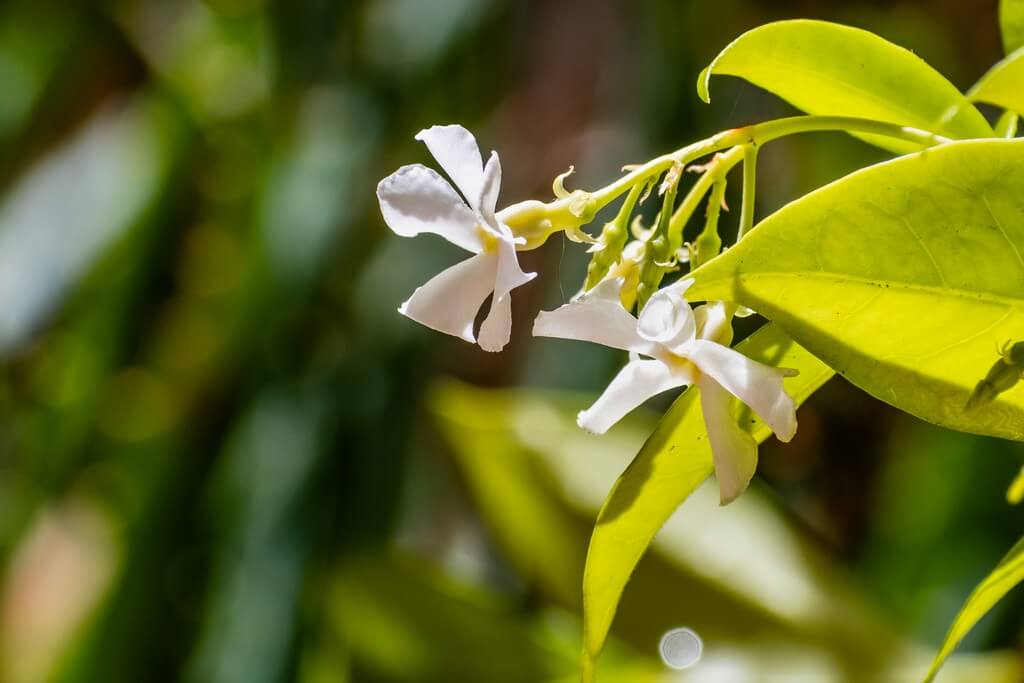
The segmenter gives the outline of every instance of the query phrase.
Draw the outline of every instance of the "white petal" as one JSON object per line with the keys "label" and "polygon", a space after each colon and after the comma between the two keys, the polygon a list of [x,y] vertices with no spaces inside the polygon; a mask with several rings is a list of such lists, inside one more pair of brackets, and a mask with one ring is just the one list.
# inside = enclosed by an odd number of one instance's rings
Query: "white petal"
{"label": "white petal", "polygon": [[720,489],[720,504],[725,505],[737,498],[747,487],[755,471],[757,463],[757,444],[753,437],[739,426],[731,410],[732,396],[710,377],[704,376],[699,381],[702,410],[712,451],[716,474]]}
{"label": "white petal", "polygon": [[587,341],[623,350],[643,352],[648,350],[649,345],[637,332],[637,319],[622,307],[619,296],[623,280],[615,279],[604,281],[579,298],[552,311],[539,313],[534,323],[533,334],[539,336]]}
{"label": "white petal", "polygon": [[469,342],[475,342],[473,324],[480,307],[493,289],[498,265],[497,255],[493,253],[480,253],[445,270],[417,289],[409,299],[399,308],[399,312],[432,329],[459,337]]}
{"label": "white petal", "polygon": [[602,434],[623,417],[651,397],[664,391],[687,384],[685,380],[671,372],[667,366],[656,360],[632,360],[621,370],[594,404],[588,409],[579,413],[577,421],[580,426],[591,433]]}
{"label": "white petal", "polygon": [[497,153],[492,152],[483,172],[483,178],[479,197],[475,199],[477,209],[488,224],[497,227],[497,220],[495,216],[495,210],[499,194],[502,172]]}
{"label": "white petal", "polygon": [[475,254],[482,250],[482,241],[476,228],[478,220],[474,213],[458,195],[448,182],[433,170],[421,165],[411,165],[402,167],[378,184],[377,195],[385,222],[398,235],[410,237],[426,232],[440,235],[450,242]]}
{"label": "white petal", "polygon": [[696,282],[691,278],[683,278],[660,290],[669,294],[673,297],[685,300],[685,294]]}
{"label": "white petal", "polygon": [[482,349],[489,352],[500,352],[510,339],[512,322],[511,303],[511,295],[507,294],[503,297],[495,297],[492,301],[489,313],[481,325],[478,342]]}
{"label": "white petal", "polygon": [[730,348],[705,340],[696,340],[688,347],[686,355],[698,368],[701,372],[710,376],[729,392],[753,409],[768,425],[780,440],[789,441],[794,436],[797,427],[796,414],[796,405],[783,388],[783,378],[787,372],[759,363]]}
{"label": "white petal", "polygon": [[482,159],[475,138],[470,132],[460,125],[444,125],[422,130],[414,137],[424,143],[442,168],[455,183],[471,206],[475,206],[481,192],[483,182]]}
{"label": "white petal", "polygon": [[697,331],[697,336],[701,339],[709,340],[727,346],[731,343],[733,335],[731,320],[727,315],[726,304],[722,302],[715,302],[699,306],[693,310]]}
{"label": "white petal", "polygon": [[509,342],[512,322],[511,311],[511,291],[536,277],[537,273],[525,273],[520,269],[514,244],[503,239],[498,242],[497,267],[494,285],[494,295],[488,315],[483,322],[480,330],[479,345],[486,351],[500,351]]}
{"label": "white petal", "polygon": [[691,308],[683,295],[687,288],[692,284],[692,280],[682,280],[653,294],[639,315],[638,331],[641,336],[652,342],[661,344],[674,351],[682,347],[694,339],[696,334],[696,326]]}

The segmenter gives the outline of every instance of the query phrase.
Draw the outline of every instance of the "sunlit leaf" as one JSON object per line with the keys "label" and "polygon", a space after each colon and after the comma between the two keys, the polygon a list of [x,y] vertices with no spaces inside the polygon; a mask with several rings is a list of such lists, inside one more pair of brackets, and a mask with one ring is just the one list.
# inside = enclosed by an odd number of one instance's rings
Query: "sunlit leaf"
{"label": "sunlit leaf", "polygon": [[[983,117],[948,80],[913,53],[865,30],[822,21],[794,20],[771,23],[748,31],[724,49],[699,76],[698,92],[703,100],[709,101],[709,82],[712,75],[730,75],[740,77],[779,96],[798,108],[811,114],[865,117],[920,128],[953,138],[991,137],[993,132]],[[911,144],[864,134],[863,139],[885,149],[901,153],[916,150]],[[942,116],[951,111],[956,113],[945,121]]]}
{"label": "sunlit leaf", "polygon": [[697,283],[687,294],[695,299],[728,299],[742,303],[780,324],[794,339],[860,387],[884,401],[928,421],[959,430],[1024,440],[1024,388],[1020,384],[998,395],[994,401],[969,411],[964,408],[972,390],[998,359],[998,348],[1009,339],[1021,340],[1024,323],[1024,140],[985,140],[954,143],[865,169],[795,201],[765,220],[739,244],[694,273]]}
{"label": "sunlit leaf", "polygon": [[1013,547],[992,572],[974,590],[955,619],[926,677],[926,683],[932,680],[945,660],[967,634],[989,610],[1024,578],[1024,538]]}
{"label": "sunlit leaf", "polygon": [[[713,465],[697,392],[692,390],[686,392],[674,403],[636,457],[615,484],[599,514],[591,540],[584,577],[584,668],[590,672],[607,636],[620,596],[640,558],[659,529],[680,504],[712,473]],[[776,326],[767,326],[738,346],[746,355],[770,365],[796,368],[801,374],[786,380],[787,391],[800,403],[833,375],[827,367],[791,340]],[[771,434],[764,424],[744,411],[739,418],[760,442]]]}
{"label": "sunlit leaf", "polygon": [[1001,0],[999,10],[999,17],[1004,49],[1008,55],[1019,48],[1024,47],[1024,0]]}
{"label": "sunlit leaf", "polygon": [[990,103],[1018,113],[1024,112],[1024,48],[1023,46],[991,68],[985,75],[968,93],[968,97],[973,101]]}

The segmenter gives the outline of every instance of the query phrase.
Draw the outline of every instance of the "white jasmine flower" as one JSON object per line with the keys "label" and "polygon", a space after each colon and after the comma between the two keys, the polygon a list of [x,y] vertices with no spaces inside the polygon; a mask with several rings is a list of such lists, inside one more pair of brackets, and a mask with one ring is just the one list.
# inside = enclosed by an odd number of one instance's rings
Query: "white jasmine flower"
{"label": "white jasmine flower", "polygon": [[582,297],[551,312],[541,312],[534,323],[533,335],[589,341],[628,351],[631,359],[595,403],[577,416],[580,427],[599,435],[649,398],[673,388],[696,384],[700,391],[701,404],[711,446],[723,506],[736,498],[747,486],[757,465],[757,442],[738,424],[730,409],[734,396],[752,408],[782,441],[790,441],[796,430],[795,402],[783,390],[783,377],[793,372],[763,365],[726,346],[731,340],[731,328],[722,303],[701,306],[693,311],[683,297],[692,280],[681,281],[654,294],[636,319],[619,304],[621,280],[606,280]]}
{"label": "white jasmine flower", "polygon": [[535,278],[536,273],[523,273],[517,260],[516,245],[526,244],[495,216],[502,169],[494,151],[484,167],[475,138],[461,125],[432,126],[418,133],[415,138],[425,143],[431,153],[462,193],[462,197],[435,171],[419,164],[403,166],[378,184],[377,194],[385,222],[398,235],[410,237],[423,233],[433,233],[472,253],[471,257],[445,270],[417,289],[399,309],[402,314],[435,330],[476,343],[473,327],[477,313],[487,297],[493,294],[490,309],[479,330],[479,346],[488,351],[500,351],[509,340],[511,328],[511,290]]}

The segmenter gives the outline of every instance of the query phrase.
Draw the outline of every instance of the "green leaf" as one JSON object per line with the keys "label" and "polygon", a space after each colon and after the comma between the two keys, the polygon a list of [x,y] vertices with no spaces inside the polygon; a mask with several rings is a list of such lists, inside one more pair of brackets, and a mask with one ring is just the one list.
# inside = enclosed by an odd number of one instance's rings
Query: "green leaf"
{"label": "green leaf", "polygon": [[[675,510],[713,471],[713,463],[697,392],[689,389],[676,400],[638,454],[616,482],[599,513],[590,543],[584,575],[584,643],[583,664],[585,675],[592,675],[594,664],[606,639],[620,596],[634,569],[656,533]],[[800,403],[832,376],[831,370],[795,343],[775,325],[767,325],[738,346],[743,353],[768,365],[795,368],[801,373],[786,380],[786,389]],[[759,442],[771,435],[768,427],[745,411],[739,417]]]}
{"label": "green leaf", "polygon": [[[913,53],[865,30],[822,21],[792,20],[767,24],[745,33],[724,49],[698,77],[698,93],[705,102],[710,101],[708,86],[712,75],[730,75],[740,77],[777,95],[803,111],[813,114],[863,117],[915,127],[953,138],[990,137],[994,134],[984,118],[948,80]],[[917,150],[910,143],[871,135],[861,135],[862,139],[890,151],[903,153]],[[942,118],[950,112],[955,113],[947,119]]]}
{"label": "green leaf", "polygon": [[1024,578],[1024,539],[1020,539],[991,573],[978,585],[969,597],[954,621],[925,679],[925,683],[932,681],[942,664],[979,620],[1000,600]]}
{"label": "green leaf", "polygon": [[781,325],[795,340],[867,392],[922,419],[958,430],[1024,441],[1024,387],[1018,384],[979,408],[967,412],[964,407],[973,388],[999,358],[999,348],[1008,340],[1024,339],[1024,140],[995,139],[952,143],[864,169],[789,204],[756,227],[739,244],[693,273],[697,283],[687,294],[688,298],[738,301]]}
{"label": "green leaf", "polygon": [[967,93],[970,101],[990,103],[1018,113],[1024,112],[1024,46],[992,67],[974,87]]}
{"label": "green leaf", "polygon": [[1000,0],[999,18],[1005,54],[1009,54],[1024,46],[1024,0]]}

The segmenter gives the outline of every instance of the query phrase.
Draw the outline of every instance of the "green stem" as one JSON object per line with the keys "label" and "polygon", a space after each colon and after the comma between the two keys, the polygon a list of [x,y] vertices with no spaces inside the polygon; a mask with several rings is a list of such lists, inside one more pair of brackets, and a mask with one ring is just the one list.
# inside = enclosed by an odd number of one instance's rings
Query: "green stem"
{"label": "green stem", "polygon": [[584,648],[581,660],[581,675],[580,679],[581,683],[595,683],[596,679],[595,662],[594,658],[590,656],[590,653]]}
{"label": "green stem", "polygon": [[726,178],[724,174],[716,180],[709,196],[706,212],[706,220],[704,228],[694,243],[694,261],[692,266],[696,268],[718,255],[722,244],[718,229],[719,219],[726,189]]}
{"label": "green stem", "polygon": [[755,145],[744,146],[743,186],[742,201],[739,226],[736,240],[737,244],[753,225],[754,221],[755,194],[756,188],[756,169],[758,149]]}
{"label": "green stem", "polygon": [[1015,112],[1007,110],[999,118],[994,128],[997,136],[1007,138],[1012,138],[1016,136],[1019,121],[1019,117]]}
{"label": "green stem", "polygon": [[674,210],[675,201],[683,169],[682,167],[677,167],[667,178],[668,185],[665,191],[662,209],[659,215],[657,233],[663,235],[668,239],[671,220]]}
{"label": "green stem", "polygon": [[810,132],[839,131],[878,135],[920,144],[923,148],[947,142],[951,140],[925,130],[877,120],[852,117],[808,115],[783,118],[725,131],[709,138],[693,143],[670,154],[660,156],[639,167],[605,187],[589,194],[598,207],[603,207],[633,186],[665,171],[676,163],[687,164],[701,157],[738,145],[751,145],[758,146],[787,135]]}
{"label": "green stem", "polygon": [[673,215],[669,225],[669,242],[678,248],[682,243],[682,233],[685,226],[699,205],[704,196],[719,178],[724,177],[743,157],[743,147],[735,147],[727,152],[718,156],[708,163],[705,171],[691,189]]}

